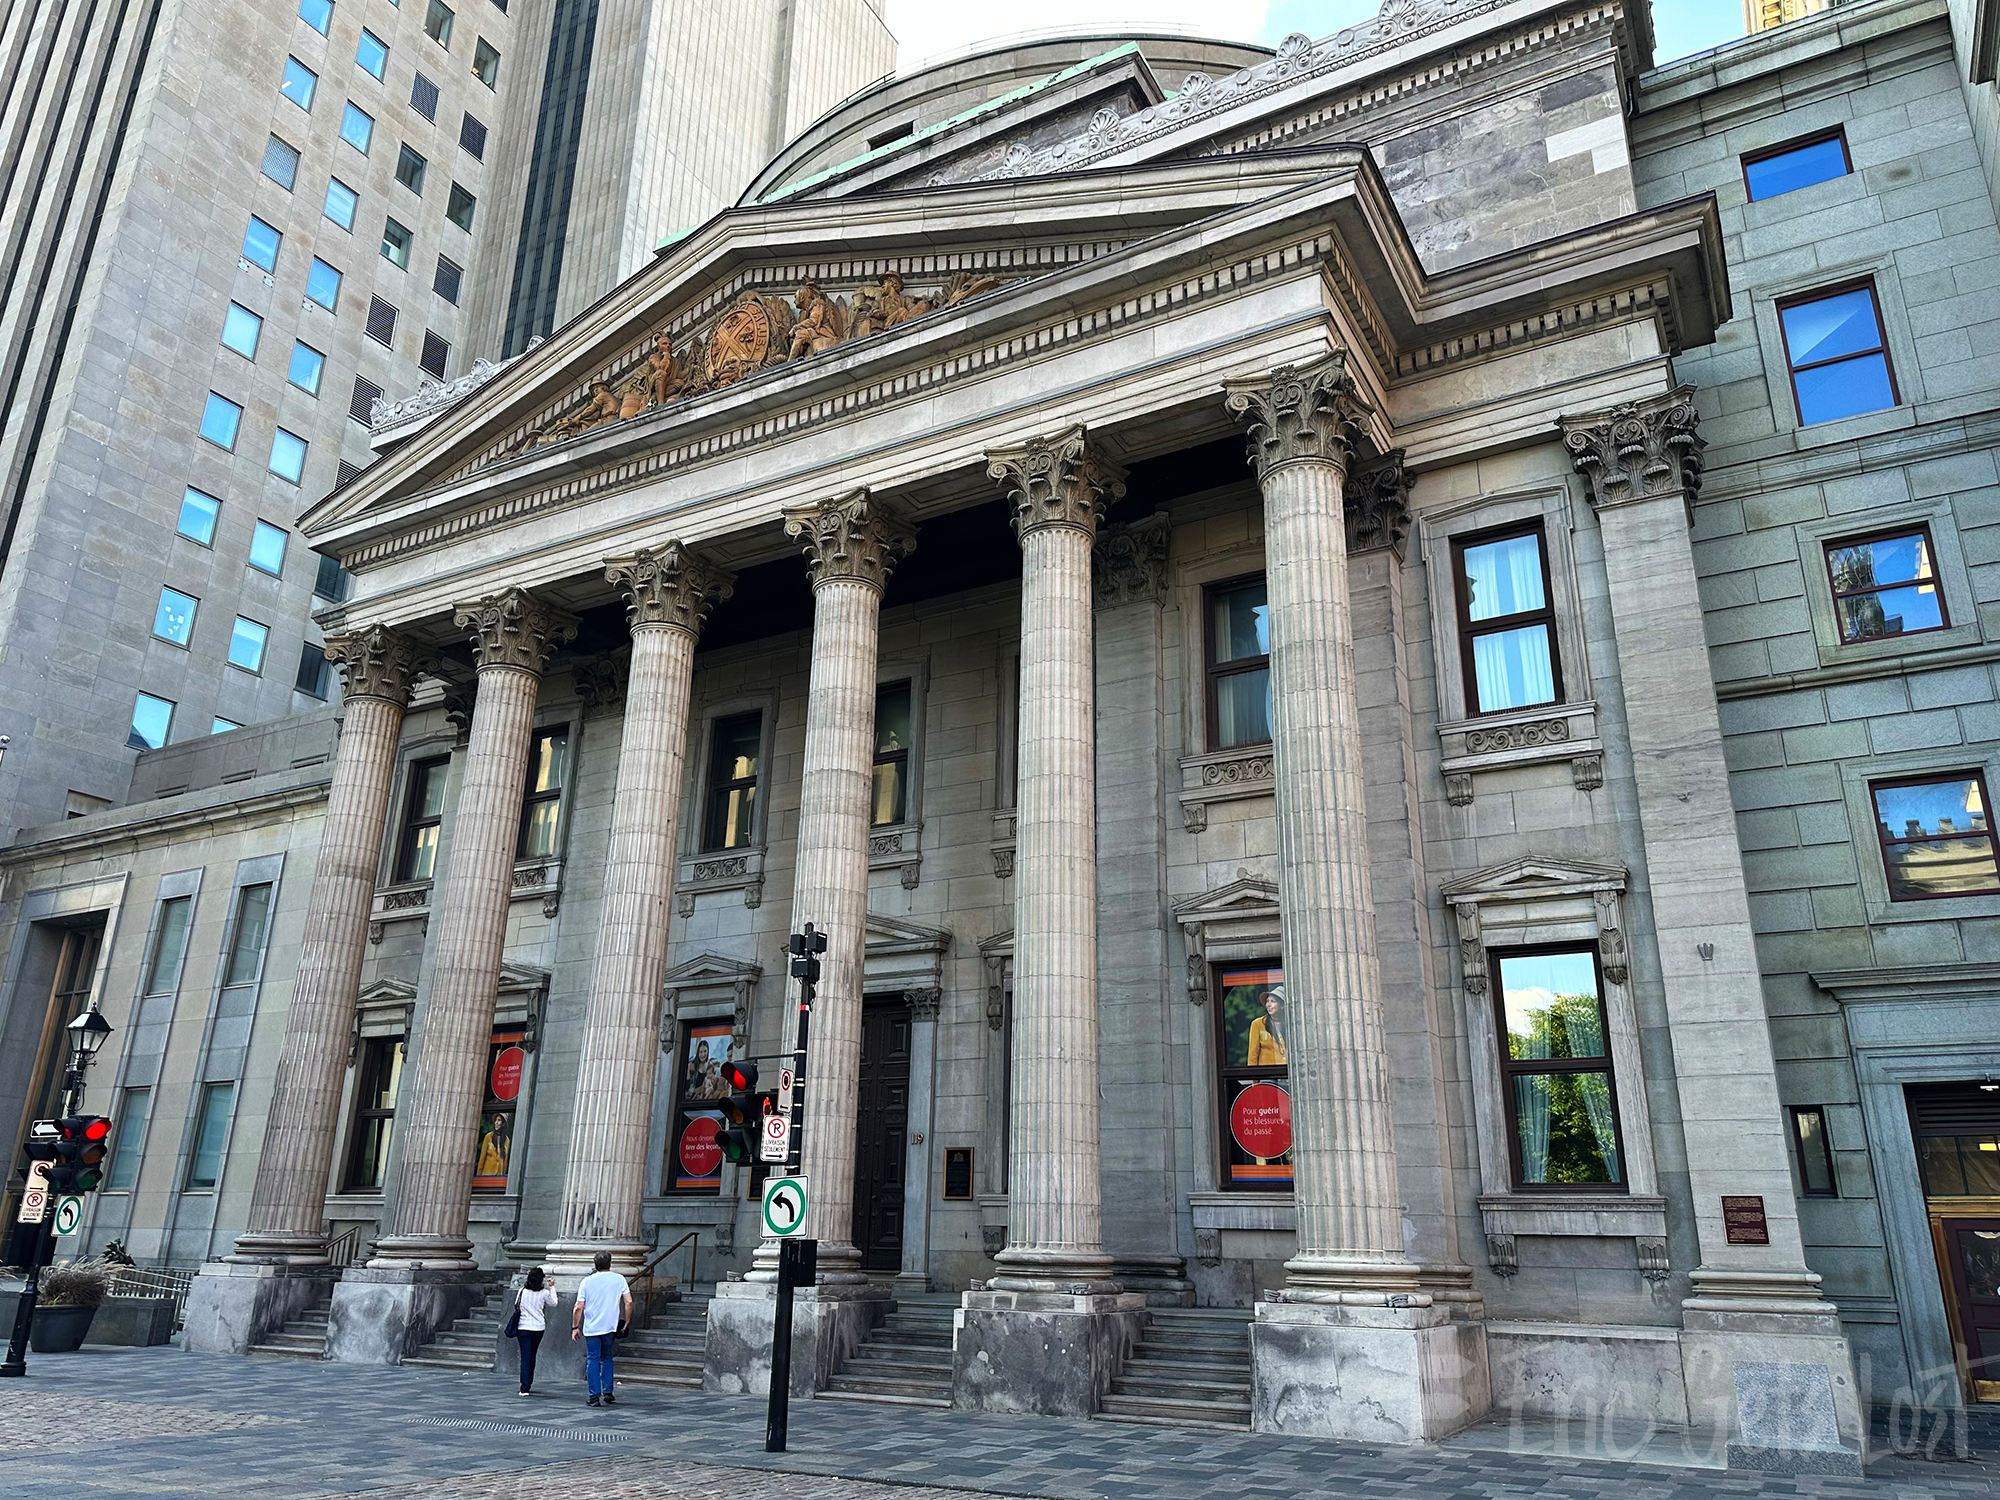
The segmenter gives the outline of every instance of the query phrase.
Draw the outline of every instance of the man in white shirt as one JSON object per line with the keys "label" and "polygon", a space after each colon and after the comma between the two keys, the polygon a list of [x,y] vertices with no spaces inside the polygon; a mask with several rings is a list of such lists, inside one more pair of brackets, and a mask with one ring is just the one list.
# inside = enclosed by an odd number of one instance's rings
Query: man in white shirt
{"label": "man in white shirt", "polygon": [[602,1250],[594,1256],[595,1272],[580,1283],[572,1321],[572,1338],[584,1338],[589,1406],[614,1405],[613,1365],[616,1331],[629,1319],[633,1300],[625,1277],[610,1270],[611,1256]]}

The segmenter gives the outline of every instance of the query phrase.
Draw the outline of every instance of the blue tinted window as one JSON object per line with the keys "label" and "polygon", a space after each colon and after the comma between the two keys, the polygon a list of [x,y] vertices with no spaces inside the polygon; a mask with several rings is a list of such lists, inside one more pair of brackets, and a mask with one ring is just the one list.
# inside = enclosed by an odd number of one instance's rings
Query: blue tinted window
{"label": "blue tinted window", "polygon": [[378,80],[383,79],[388,53],[388,47],[370,31],[363,29],[357,46],[356,61],[369,73]]}
{"label": "blue tinted window", "polygon": [[236,442],[243,408],[211,391],[208,396],[200,428],[201,436],[225,449],[233,451]]}
{"label": "blue tinted window", "polygon": [[282,77],[280,93],[303,109],[310,110],[316,90],[317,74],[296,59],[288,56]]}
{"label": "blue tinted window", "polygon": [[242,617],[236,617],[227,659],[231,664],[252,672],[260,671],[268,636],[268,627]]}
{"label": "blue tinted window", "polygon": [[325,216],[343,228],[351,231],[358,206],[358,196],[355,191],[336,178],[329,178],[324,204]]}
{"label": "blue tinted window", "polygon": [[298,15],[317,31],[324,35],[328,33],[333,12],[333,0],[299,0]]}
{"label": "blue tinted window", "polygon": [[314,396],[319,394],[324,368],[324,355],[302,342],[295,342],[288,368],[288,382]]}
{"label": "blue tinted window", "polygon": [[1758,201],[1848,174],[1849,168],[1843,140],[1837,135],[1745,162],[1744,169],[1750,200]]}
{"label": "blue tinted window", "polygon": [[233,302],[227,307],[221,341],[224,345],[248,359],[254,359],[262,327],[262,318],[249,310]]}
{"label": "blue tinted window", "polygon": [[158,602],[153,632],[156,637],[184,646],[189,644],[198,604],[198,600],[170,588],[163,587]]}
{"label": "blue tinted window", "polygon": [[261,219],[253,216],[246,230],[242,251],[242,258],[268,271],[273,271],[282,238],[281,233]]}
{"label": "blue tinted window", "polygon": [[178,533],[205,546],[212,545],[220,502],[214,497],[188,486],[185,491],[177,526]]}
{"label": "blue tinted window", "polygon": [[298,483],[301,479],[308,446],[305,440],[280,427],[274,434],[268,467],[270,472],[293,483]]}
{"label": "blue tinted window", "polygon": [[173,702],[141,692],[137,694],[127,743],[130,748],[138,749],[161,748],[167,741],[175,706]]}
{"label": "blue tinted window", "polygon": [[373,118],[349,101],[345,107],[340,134],[341,138],[364,155],[368,152],[372,138]]}
{"label": "blue tinted window", "polygon": [[306,296],[331,312],[336,308],[342,278],[340,272],[316,257],[310,269],[306,286]]}
{"label": "blue tinted window", "polygon": [[1949,624],[1933,564],[1928,530],[1921,529],[1897,535],[1826,544],[1826,556],[1837,618],[1844,644],[1945,628]]}
{"label": "blue tinted window", "polygon": [[275,576],[281,576],[288,537],[288,533],[282,528],[260,519],[256,524],[249,556],[250,566]]}
{"label": "blue tinted window", "polygon": [[219,734],[243,727],[237,722],[217,716],[212,718],[211,734]]}
{"label": "blue tinted window", "polygon": [[1885,409],[1896,404],[1873,291],[1865,286],[1786,306],[1780,311],[1801,421],[1808,425]]}

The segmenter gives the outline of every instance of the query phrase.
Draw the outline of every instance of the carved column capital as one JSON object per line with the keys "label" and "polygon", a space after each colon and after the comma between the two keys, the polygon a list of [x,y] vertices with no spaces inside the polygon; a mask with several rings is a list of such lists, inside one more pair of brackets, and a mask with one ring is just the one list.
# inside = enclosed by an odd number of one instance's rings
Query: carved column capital
{"label": "carved column capital", "polygon": [[340,665],[344,697],[349,698],[376,697],[406,708],[419,666],[417,649],[407,637],[379,624],[325,639],[324,649],[327,659]]}
{"label": "carved column capital", "polygon": [[1372,410],[1355,386],[1344,351],[1336,351],[1305,366],[1280,366],[1266,379],[1225,382],[1225,407],[1249,427],[1249,456],[1260,478],[1276,466],[1296,460],[1318,460],[1346,469],[1364,416]]}
{"label": "carved column capital", "polygon": [[1699,434],[1693,386],[1682,386],[1662,395],[1600,411],[1557,419],[1574,468],[1589,481],[1591,503],[1599,510],[1668,495],[1680,495],[1692,513],[1693,498],[1700,488],[1705,443]]}
{"label": "carved column capital", "polygon": [[1093,546],[1093,591],[1097,608],[1110,608],[1136,602],[1159,603],[1166,597],[1171,523],[1167,515],[1158,514],[1127,525],[1102,528]]}
{"label": "carved column capital", "polygon": [[540,675],[557,648],[576,637],[578,625],[574,617],[550,605],[518,586],[456,606],[454,624],[468,630],[480,670],[504,666]]}
{"label": "carved column capital", "polygon": [[942,997],[942,988],[933,986],[929,987],[913,987],[905,990],[904,997],[911,1011],[912,1019],[917,1022],[936,1021],[940,1012]]}
{"label": "carved column capital", "polygon": [[611,712],[622,707],[629,683],[631,650],[629,645],[604,654],[576,660],[572,665],[571,676],[580,701],[587,711]]}
{"label": "carved column capital", "polygon": [[1094,536],[1106,504],[1125,494],[1125,471],[1095,451],[1085,427],[1080,424],[1048,437],[1037,438],[1023,445],[988,451],[988,476],[1003,484],[1018,537],[1046,526],[1067,526]]}
{"label": "carved column capital", "polygon": [[1401,552],[1410,519],[1409,500],[1410,478],[1403,465],[1404,450],[1398,448],[1354,470],[1343,487],[1348,554],[1385,547]]}
{"label": "carved column capital", "polygon": [[605,560],[606,579],[623,590],[627,601],[629,627],[634,630],[649,626],[674,626],[698,637],[712,607],[732,596],[735,575],[710,564],[676,540],[659,549],[643,549],[633,555]]}
{"label": "carved column capital", "polygon": [[784,512],[786,535],[798,541],[808,561],[813,588],[834,580],[853,581],[884,588],[895,565],[916,547],[916,530],[896,507],[873,498],[865,488],[840,498]]}

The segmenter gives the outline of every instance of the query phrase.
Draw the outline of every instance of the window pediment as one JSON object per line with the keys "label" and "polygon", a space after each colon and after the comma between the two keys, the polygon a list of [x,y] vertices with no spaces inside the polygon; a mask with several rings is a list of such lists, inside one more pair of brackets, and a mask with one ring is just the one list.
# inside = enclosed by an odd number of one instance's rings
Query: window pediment
{"label": "window pediment", "polygon": [[1624,891],[1628,877],[1624,867],[1535,855],[1531,855],[1503,864],[1489,867],[1442,885],[1441,894],[1452,905],[1477,904],[1488,901],[1528,899],[1553,895],[1581,895],[1603,890]]}

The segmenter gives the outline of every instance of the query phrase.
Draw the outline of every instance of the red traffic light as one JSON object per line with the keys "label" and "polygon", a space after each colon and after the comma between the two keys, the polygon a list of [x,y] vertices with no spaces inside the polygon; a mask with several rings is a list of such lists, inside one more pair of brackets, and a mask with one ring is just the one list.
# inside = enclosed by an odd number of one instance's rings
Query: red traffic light
{"label": "red traffic light", "polygon": [[83,1135],[85,1140],[93,1142],[104,1140],[110,1132],[111,1123],[107,1118],[96,1117],[90,1119],[83,1128]]}
{"label": "red traffic light", "polygon": [[758,1073],[755,1064],[751,1062],[727,1063],[723,1070],[723,1078],[732,1090],[746,1092],[753,1091],[757,1085]]}

